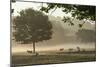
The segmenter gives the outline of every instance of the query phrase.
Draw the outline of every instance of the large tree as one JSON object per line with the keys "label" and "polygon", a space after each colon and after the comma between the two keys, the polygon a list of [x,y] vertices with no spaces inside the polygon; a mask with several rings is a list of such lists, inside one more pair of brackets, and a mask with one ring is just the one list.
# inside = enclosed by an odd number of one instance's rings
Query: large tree
{"label": "large tree", "polygon": [[14,37],[15,35],[15,40],[22,43],[33,43],[33,53],[35,53],[35,43],[40,41],[47,40],[51,39],[52,35],[52,25],[48,18],[48,16],[47,16],[41,12],[39,11],[37,11],[31,8],[30,8],[23,10],[19,12],[19,16],[16,16],[14,19],[14,26],[15,32]]}

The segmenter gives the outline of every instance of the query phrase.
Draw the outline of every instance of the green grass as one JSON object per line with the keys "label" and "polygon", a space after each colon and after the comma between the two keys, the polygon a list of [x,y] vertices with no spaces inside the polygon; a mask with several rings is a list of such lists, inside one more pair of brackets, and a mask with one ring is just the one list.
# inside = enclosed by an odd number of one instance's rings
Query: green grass
{"label": "green grass", "polygon": [[36,56],[30,55],[13,55],[12,58],[12,64],[15,65],[31,65],[34,64],[32,65],[41,64],[48,64],[59,63],[63,63],[76,62],[81,62],[94,61],[96,60],[95,54],[91,53],[93,54],[82,54],[76,53],[78,54],[66,54],[60,55],[62,54],[54,55],[40,55]]}

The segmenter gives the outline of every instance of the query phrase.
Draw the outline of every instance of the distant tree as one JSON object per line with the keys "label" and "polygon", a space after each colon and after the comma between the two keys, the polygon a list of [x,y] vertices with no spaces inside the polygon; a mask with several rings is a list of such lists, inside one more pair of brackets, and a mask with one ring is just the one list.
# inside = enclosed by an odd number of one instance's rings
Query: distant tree
{"label": "distant tree", "polygon": [[[44,8],[43,4],[40,10],[46,12],[47,14],[50,10],[54,9],[53,10],[51,13],[51,14],[58,8],[62,8],[62,11],[67,14],[70,13],[71,13],[72,17],[73,17],[80,20],[85,20],[83,19],[95,21],[96,19],[96,6],[86,5],[80,5],[66,4],[53,3],[48,3],[46,8],[45,6]],[[64,17],[63,20],[65,22],[69,20],[71,19],[65,19],[68,17]],[[85,22],[81,24],[79,24],[79,27],[82,27]],[[72,25],[75,25],[71,22],[68,22]]]}
{"label": "distant tree", "polygon": [[76,46],[78,47],[76,47],[78,52],[80,52],[80,47]]}
{"label": "distant tree", "polygon": [[96,32],[93,30],[83,29],[82,29],[78,30],[78,32],[76,34],[77,38],[80,40],[82,40],[80,41],[86,43],[91,42],[95,42],[96,38]]}
{"label": "distant tree", "polygon": [[52,25],[50,21],[48,20],[48,16],[47,16],[41,12],[39,11],[33,10],[32,8],[28,8],[28,9],[23,10],[19,12],[20,15],[15,17],[14,20],[14,26],[15,32],[14,37],[15,35],[15,40],[18,42],[24,43],[28,44],[26,43],[33,43],[33,51],[35,54],[35,43],[40,41],[47,40],[51,39],[52,37]]}

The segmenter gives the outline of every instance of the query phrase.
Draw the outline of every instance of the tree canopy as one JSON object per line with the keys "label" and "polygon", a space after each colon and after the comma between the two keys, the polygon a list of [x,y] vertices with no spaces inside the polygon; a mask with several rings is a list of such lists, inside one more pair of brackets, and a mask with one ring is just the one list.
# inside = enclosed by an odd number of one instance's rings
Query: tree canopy
{"label": "tree canopy", "polygon": [[52,33],[52,25],[48,19],[48,16],[44,15],[42,12],[34,10],[31,8],[27,9],[26,9],[19,12],[20,15],[15,18],[14,21],[14,23],[15,27],[14,25],[15,31],[15,37],[16,41],[21,41],[23,43],[29,43],[34,41],[35,42],[46,40],[51,39]]}
{"label": "tree canopy", "polygon": [[14,19],[14,24],[15,32],[14,37],[15,35],[15,40],[18,42],[24,43],[28,44],[26,43],[33,43],[33,53],[35,53],[35,43],[40,41],[47,40],[51,39],[52,37],[52,25],[48,18],[48,16],[47,16],[41,12],[39,11],[33,10],[32,8],[28,8],[28,9],[23,10],[19,12],[19,16],[16,16]]}
{"label": "tree canopy", "polygon": [[81,20],[82,19],[90,19],[94,21],[95,21],[96,17],[95,18],[96,11],[96,7],[95,6],[87,5],[78,5],[70,4],[66,4],[52,3],[48,3],[47,5],[49,6],[46,7],[42,6],[42,8],[40,10],[44,11],[48,13],[50,10],[55,8],[55,9],[59,8],[63,8],[62,11],[66,13],[67,15],[67,13],[71,13],[73,15],[71,16]]}
{"label": "tree canopy", "polygon": [[[89,20],[96,21],[96,6],[86,5],[78,5],[70,4],[66,4],[52,3],[47,3],[47,7],[44,7],[43,4],[40,10],[43,11],[47,13],[51,10],[53,9],[53,12],[52,10],[51,14],[58,8],[62,8],[62,12],[66,13],[66,14],[70,13],[72,17],[80,20],[85,20],[83,19]],[[73,23],[71,18],[64,16],[63,20],[61,21],[67,22],[67,21],[71,24],[69,25],[74,25],[74,23]],[[81,24],[79,24],[79,27],[82,27],[85,22]]]}

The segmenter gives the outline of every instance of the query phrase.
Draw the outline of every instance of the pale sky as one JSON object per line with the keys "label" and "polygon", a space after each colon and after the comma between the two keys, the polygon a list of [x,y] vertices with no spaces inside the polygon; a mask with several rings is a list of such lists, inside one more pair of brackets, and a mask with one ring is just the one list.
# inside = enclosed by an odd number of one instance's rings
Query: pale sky
{"label": "pale sky", "polygon": [[[15,2],[17,3],[12,3],[12,8],[14,8],[14,12],[13,15],[16,16],[19,14],[17,13],[24,9],[31,8],[36,9],[34,10],[39,10],[41,7],[42,3],[30,2]],[[66,15],[63,11],[62,13],[62,8],[57,8],[55,12],[52,13],[52,16],[56,16],[54,17],[60,16],[61,17],[66,16],[70,16],[70,14],[68,14]],[[47,6],[46,3],[43,3],[43,6]],[[48,15],[50,15],[53,10],[51,10]]]}

